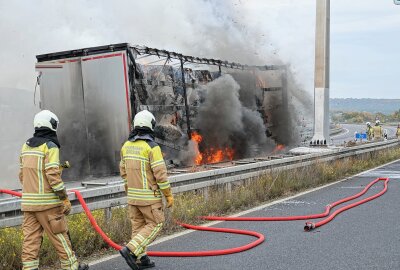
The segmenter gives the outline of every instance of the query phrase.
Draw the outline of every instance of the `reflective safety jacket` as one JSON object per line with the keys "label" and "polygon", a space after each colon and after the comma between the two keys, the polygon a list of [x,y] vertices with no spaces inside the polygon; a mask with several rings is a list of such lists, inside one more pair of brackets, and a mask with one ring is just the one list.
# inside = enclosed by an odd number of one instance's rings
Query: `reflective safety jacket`
{"label": "reflective safety jacket", "polygon": [[383,137],[383,130],[381,126],[374,126],[373,129],[373,134],[374,138],[379,138]]}
{"label": "reflective safety jacket", "polygon": [[396,132],[396,136],[399,137],[400,137],[400,128],[397,128]]}
{"label": "reflective safety jacket", "polygon": [[41,211],[53,208],[61,205],[61,201],[55,193],[57,191],[63,190],[65,188],[61,176],[59,157],[59,148],[52,142],[48,142],[36,147],[29,147],[26,143],[23,145],[20,157],[20,169],[19,178],[23,187],[21,207],[22,211]]}
{"label": "reflective safety jacket", "polygon": [[153,141],[138,139],[139,140],[125,142],[121,150],[120,174],[128,188],[128,204],[142,206],[151,205],[162,202],[162,196],[160,190],[170,188],[170,184],[167,178],[167,171],[160,147]]}
{"label": "reflective safety jacket", "polygon": [[374,127],[371,126],[367,127],[366,133],[369,138],[371,138],[372,137],[374,132],[373,133],[373,128]]}

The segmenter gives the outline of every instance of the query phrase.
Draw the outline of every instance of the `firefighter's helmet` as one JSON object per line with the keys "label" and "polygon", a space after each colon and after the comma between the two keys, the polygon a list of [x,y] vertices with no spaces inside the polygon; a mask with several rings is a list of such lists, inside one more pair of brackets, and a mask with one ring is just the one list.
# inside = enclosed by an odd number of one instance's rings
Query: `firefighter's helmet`
{"label": "firefighter's helmet", "polygon": [[370,122],[366,122],[366,125],[369,126],[372,124]]}
{"label": "firefighter's helmet", "polygon": [[153,114],[147,110],[144,110],[137,113],[134,118],[134,128],[146,127],[154,131],[154,130],[156,123],[155,118]]}
{"label": "firefighter's helmet", "polygon": [[48,110],[43,110],[41,111],[35,115],[33,123],[34,124],[34,128],[39,128],[46,127],[54,131],[56,131],[59,124],[59,120],[57,116],[55,114]]}
{"label": "firefighter's helmet", "polygon": [[376,120],[375,124],[376,122],[376,125],[378,125],[380,124],[380,120]]}

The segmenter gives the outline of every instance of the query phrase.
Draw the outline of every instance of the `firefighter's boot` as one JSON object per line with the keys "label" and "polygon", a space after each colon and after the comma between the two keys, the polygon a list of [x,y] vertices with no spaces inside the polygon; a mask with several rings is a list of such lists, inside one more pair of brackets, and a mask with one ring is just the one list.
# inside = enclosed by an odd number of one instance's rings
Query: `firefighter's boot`
{"label": "firefighter's boot", "polygon": [[145,255],[140,258],[140,259],[137,263],[137,264],[139,267],[139,269],[145,269],[155,267],[155,263],[154,262],[150,260],[149,256]]}
{"label": "firefighter's boot", "polygon": [[82,263],[80,263],[78,269],[79,270],[88,270],[89,269],[89,265]]}
{"label": "firefighter's boot", "polygon": [[125,260],[128,265],[129,265],[132,270],[138,270],[140,269],[136,262],[137,257],[125,246],[119,251],[121,255]]}

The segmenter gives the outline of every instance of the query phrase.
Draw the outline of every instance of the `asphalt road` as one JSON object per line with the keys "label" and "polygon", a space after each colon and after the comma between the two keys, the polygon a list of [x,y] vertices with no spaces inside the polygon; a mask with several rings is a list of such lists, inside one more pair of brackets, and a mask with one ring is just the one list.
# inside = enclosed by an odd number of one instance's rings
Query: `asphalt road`
{"label": "asphalt road", "polygon": [[[257,231],[264,234],[266,238],[264,243],[251,250],[237,254],[214,257],[192,258],[153,258],[156,263],[156,269],[308,269],[400,269],[400,216],[398,211],[400,203],[400,161],[396,162],[324,188],[256,211],[247,216],[257,216],[292,215],[322,213],[326,204],[337,200],[355,194],[371,181],[378,177],[390,177],[389,189],[383,196],[360,206],[349,210],[339,215],[332,222],[309,233],[303,231],[304,221],[278,222],[221,222],[215,227],[225,227],[247,229]],[[189,251],[226,248],[233,247],[245,244],[254,239],[250,237],[217,233],[211,233],[193,232],[152,246],[149,250],[170,251]],[[96,270],[129,269],[122,258],[116,257],[97,264],[93,264],[90,268]],[[377,193],[382,189],[383,184],[379,183],[370,190],[365,196]]]}
{"label": "asphalt road", "polygon": [[[361,132],[365,133],[366,129],[366,125],[348,124],[341,124],[341,125],[344,130],[345,131],[341,133],[336,135],[331,136],[332,141],[334,145],[343,145],[344,141],[348,142],[349,141],[354,140],[354,136],[355,132]],[[394,137],[396,133],[396,127],[392,126],[387,126],[383,125],[383,129],[387,129],[388,133],[388,137]]]}

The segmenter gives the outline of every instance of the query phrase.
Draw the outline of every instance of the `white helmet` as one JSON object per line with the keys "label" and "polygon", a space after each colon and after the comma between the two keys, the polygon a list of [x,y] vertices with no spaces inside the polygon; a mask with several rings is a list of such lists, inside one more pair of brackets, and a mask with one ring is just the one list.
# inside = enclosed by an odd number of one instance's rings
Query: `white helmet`
{"label": "white helmet", "polygon": [[153,114],[147,110],[144,110],[137,113],[134,118],[134,128],[139,127],[145,127],[150,128],[153,132],[156,124],[155,118]]}
{"label": "white helmet", "polygon": [[380,124],[380,120],[376,120],[376,124]]}
{"label": "white helmet", "polygon": [[34,128],[37,128],[46,127],[54,131],[56,131],[59,123],[59,119],[58,118],[55,114],[48,110],[43,110],[41,111],[35,115],[34,120]]}
{"label": "white helmet", "polygon": [[369,126],[372,124],[370,122],[366,122],[366,125]]}

